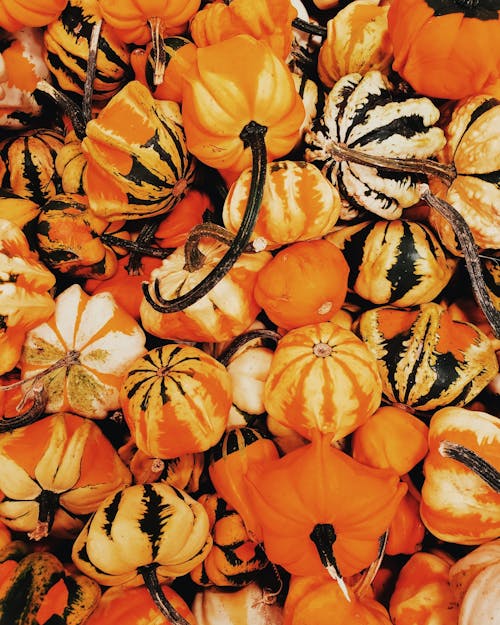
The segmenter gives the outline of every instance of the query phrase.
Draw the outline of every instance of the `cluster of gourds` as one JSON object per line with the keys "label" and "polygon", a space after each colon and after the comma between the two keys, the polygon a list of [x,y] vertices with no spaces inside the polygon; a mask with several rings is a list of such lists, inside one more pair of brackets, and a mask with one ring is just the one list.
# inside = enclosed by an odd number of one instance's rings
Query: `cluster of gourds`
{"label": "cluster of gourds", "polygon": [[482,625],[499,623],[500,525],[500,270],[500,2],[496,0],[210,0],[0,0],[0,625],[352,625]]}

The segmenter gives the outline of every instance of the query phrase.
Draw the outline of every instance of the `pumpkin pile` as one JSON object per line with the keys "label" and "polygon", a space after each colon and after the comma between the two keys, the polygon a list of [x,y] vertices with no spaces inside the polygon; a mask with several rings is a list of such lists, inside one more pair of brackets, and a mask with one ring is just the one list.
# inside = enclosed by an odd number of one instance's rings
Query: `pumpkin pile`
{"label": "pumpkin pile", "polygon": [[500,525],[500,2],[493,0],[0,0],[0,625],[426,625],[499,625]]}

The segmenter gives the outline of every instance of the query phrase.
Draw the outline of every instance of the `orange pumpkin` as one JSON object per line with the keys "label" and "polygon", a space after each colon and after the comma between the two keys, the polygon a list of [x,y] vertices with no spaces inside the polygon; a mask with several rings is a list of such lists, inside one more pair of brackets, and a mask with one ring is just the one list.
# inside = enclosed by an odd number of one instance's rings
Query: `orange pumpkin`
{"label": "orange pumpkin", "polygon": [[420,550],[426,533],[426,529],[420,517],[419,508],[420,503],[409,490],[400,502],[390,526],[385,551],[386,555],[412,554]]}
{"label": "orange pumpkin", "polygon": [[342,253],[336,245],[324,239],[292,243],[281,250],[258,273],[253,296],[272,322],[285,330],[329,320],[341,309],[346,296],[349,267]]}
{"label": "orange pumpkin", "polygon": [[57,18],[64,8],[68,0],[1,0],[0,5],[0,27],[10,32],[20,31],[24,26],[33,27],[41,27],[46,25],[53,20]]}
{"label": "orange pumpkin", "polygon": [[443,0],[392,0],[388,15],[389,32],[393,46],[394,59],[393,67],[417,92],[431,97],[455,100],[478,93],[495,83],[500,74],[500,49],[497,42],[500,32],[499,7],[497,2],[472,2],[465,0],[450,2]]}
{"label": "orange pumpkin", "polygon": [[327,434],[332,442],[341,439],[361,425],[380,405],[382,388],[376,361],[366,346],[353,332],[330,322],[322,322],[301,327],[291,330],[281,338],[274,353],[264,392],[264,404],[269,415],[275,420],[293,429],[306,438],[310,440],[316,431]]}

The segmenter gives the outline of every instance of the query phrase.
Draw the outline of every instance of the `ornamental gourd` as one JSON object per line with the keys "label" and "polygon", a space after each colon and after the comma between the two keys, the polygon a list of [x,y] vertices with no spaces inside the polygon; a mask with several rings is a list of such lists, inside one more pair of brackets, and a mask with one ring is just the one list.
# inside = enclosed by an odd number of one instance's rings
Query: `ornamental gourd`
{"label": "ornamental gourd", "polygon": [[382,387],[375,358],[365,344],[351,331],[327,321],[292,329],[281,338],[274,353],[269,373],[265,383],[264,402],[268,414],[275,420],[291,428],[310,441],[317,431],[325,434],[334,443],[358,428],[380,405]]}
{"label": "ornamental gourd", "polygon": [[50,534],[57,537],[74,538],[82,528],[86,517],[95,511],[100,502],[120,488],[131,483],[132,475],[97,425],[93,421],[68,413],[56,413],[14,431],[0,434],[0,489],[4,496],[0,503],[0,517],[10,529],[20,532],[27,532],[30,539],[39,540]]}
{"label": "ornamental gourd", "polygon": [[190,453],[206,451],[219,440],[225,429],[231,404],[231,388],[230,377],[223,365],[204,352],[193,346],[171,343],[151,350],[128,365],[120,390],[120,404],[127,424],[138,448],[152,457],[169,459]]}
{"label": "ornamental gourd", "polygon": [[55,276],[39,260],[38,254],[30,249],[29,243],[19,226],[6,219],[0,219],[0,266],[2,274],[2,282],[0,286],[0,375],[8,372],[15,367],[19,360],[27,332],[52,316],[55,306],[51,291],[55,284]]}
{"label": "ornamental gourd", "polygon": [[375,307],[362,313],[358,319],[358,332],[376,359],[385,397],[391,401],[401,403],[422,411],[430,411],[449,405],[463,406],[472,400],[498,373],[498,364],[492,341],[474,324],[454,320],[450,311],[437,303],[431,302],[405,309],[388,306]]}
{"label": "ornamental gourd", "polygon": [[24,380],[42,379],[49,399],[45,410],[49,413],[67,411],[93,419],[105,418],[109,411],[119,409],[119,390],[128,367],[134,360],[145,352],[145,334],[137,322],[118,306],[110,293],[103,293],[88,297],[76,282],[56,297],[54,313],[48,320],[29,331],[24,342],[19,365]]}
{"label": "ornamental gourd", "polygon": [[497,81],[500,75],[500,51],[497,44],[500,28],[499,16],[500,4],[497,0],[486,2],[463,0],[448,2],[441,0],[396,0],[391,2],[388,18],[389,31],[394,53],[393,68],[418,92],[431,97],[455,100],[482,92]]}
{"label": "ornamental gourd", "polygon": [[368,302],[378,305],[389,304],[399,307],[410,306],[429,302],[436,298],[449,282],[453,275],[457,266],[457,260],[446,253],[432,229],[425,224],[414,221],[397,219],[393,220],[364,221],[357,224],[340,227],[326,236],[327,240],[338,246],[342,251],[349,266],[348,286],[358,295]]}
{"label": "ornamental gourd", "polygon": [[44,26],[57,17],[64,8],[66,4],[67,0],[1,0],[0,5],[0,27],[10,32],[14,32],[21,29],[25,26],[34,27],[40,27]]}

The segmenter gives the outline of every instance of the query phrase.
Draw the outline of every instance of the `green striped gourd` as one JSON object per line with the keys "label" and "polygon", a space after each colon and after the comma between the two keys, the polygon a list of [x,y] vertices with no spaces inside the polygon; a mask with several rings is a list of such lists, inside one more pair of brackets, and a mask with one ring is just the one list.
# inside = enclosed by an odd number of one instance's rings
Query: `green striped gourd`
{"label": "green striped gourd", "polygon": [[364,221],[355,225],[348,225],[337,229],[325,237],[341,249],[349,266],[348,286],[361,298],[376,305],[389,304],[399,307],[411,306],[431,301],[437,297],[450,280],[457,265],[457,260],[446,253],[431,228],[422,223],[399,219],[395,220]]}
{"label": "green striped gourd", "polygon": [[432,302],[401,310],[392,306],[382,306],[370,309],[361,314],[358,321],[359,334],[376,358],[385,397],[391,401],[400,403],[422,411],[432,411],[448,405],[462,406],[472,401],[498,373],[498,364],[493,343],[478,327],[471,323],[454,320],[450,311],[437,303]]}
{"label": "green striped gourd", "polygon": [[369,212],[387,219],[401,218],[403,208],[416,204],[419,199],[417,184],[425,179],[422,174],[395,170],[375,164],[368,165],[356,162],[351,154],[339,154],[336,150],[346,147],[369,157],[390,157],[398,159],[405,159],[427,159],[438,152],[445,144],[444,131],[435,125],[440,115],[439,109],[428,98],[411,96],[396,91],[386,77],[376,69],[363,74],[351,73],[339,79],[327,95],[323,115],[315,120],[305,137],[308,148],[305,153],[306,160],[315,163],[329,180],[336,185],[341,195],[343,206],[341,217],[349,220]]}

